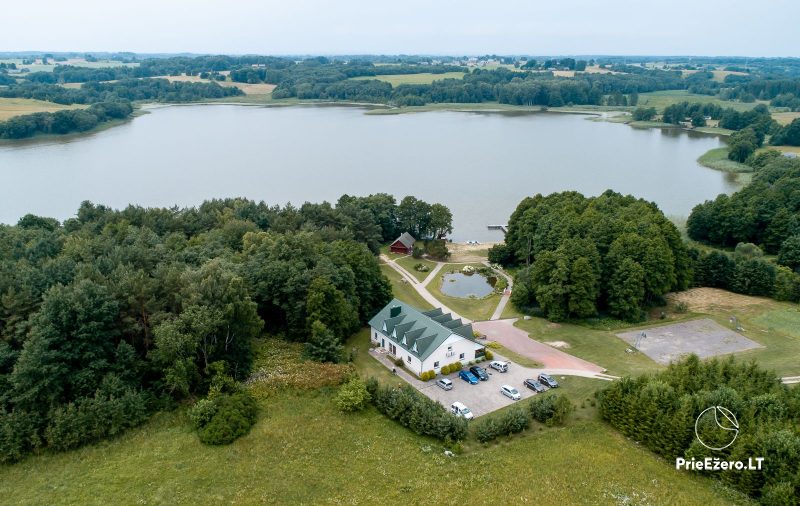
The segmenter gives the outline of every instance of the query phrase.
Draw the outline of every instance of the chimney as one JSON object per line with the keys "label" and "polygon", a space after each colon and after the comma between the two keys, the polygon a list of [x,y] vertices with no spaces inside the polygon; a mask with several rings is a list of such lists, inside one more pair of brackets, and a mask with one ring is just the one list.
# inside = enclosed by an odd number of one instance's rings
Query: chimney
{"label": "chimney", "polygon": [[399,306],[392,306],[390,310],[390,317],[393,318],[400,315],[401,311],[401,307]]}

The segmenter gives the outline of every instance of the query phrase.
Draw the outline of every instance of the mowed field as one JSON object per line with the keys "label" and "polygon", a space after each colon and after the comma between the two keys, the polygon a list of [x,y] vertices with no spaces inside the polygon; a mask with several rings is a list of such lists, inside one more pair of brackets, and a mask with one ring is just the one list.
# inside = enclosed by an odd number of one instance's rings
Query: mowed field
{"label": "mowed field", "polygon": [[[599,421],[592,402],[595,389],[603,383],[585,378],[567,378],[560,390],[578,406],[567,427],[551,428],[536,424],[522,434],[484,445],[470,437],[462,455],[444,457],[442,444],[434,439],[418,436],[369,407],[359,414],[342,414],[335,408],[333,387],[308,388],[286,384],[279,373],[269,380],[268,394],[258,396],[261,409],[257,423],[248,434],[226,447],[203,446],[191,429],[185,408],[155,415],[147,424],[118,438],[71,452],[36,456],[14,465],[0,466],[0,494],[14,504],[223,504],[428,504],[493,503],[498,496],[510,502],[552,504],[729,504],[743,501],[739,495],[698,474],[682,472]],[[384,383],[399,380],[366,353],[367,330],[358,333],[346,347],[358,349],[354,365],[359,374],[376,377]],[[304,362],[291,364],[303,371],[299,378],[318,378],[326,366]],[[260,392],[258,382],[250,387]]]}
{"label": "mowed field", "polygon": [[800,111],[793,112],[776,112],[772,113],[772,116],[779,124],[784,125],[791,123],[794,120],[800,118]]}
{"label": "mowed field", "polygon": [[463,79],[464,73],[460,72],[449,72],[440,74],[428,73],[406,74],[394,74],[375,76],[363,76],[352,78],[354,80],[378,80],[390,83],[394,87],[403,84],[429,84],[437,80],[448,79]]}
{"label": "mowed field", "polygon": [[682,102],[713,103],[725,108],[732,108],[739,111],[746,111],[751,109],[756,106],[760,102],[746,103],[721,100],[712,96],[691,93],[681,90],[667,90],[662,91],[643,93],[639,95],[638,106],[647,107],[655,107],[660,114],[668,106],[673,104]]}
{"label": "mowed field", "polygon": [[21,59],[0,59],[0,63],[15,63],[19,69],[27,69],[31,72],[51,72],[58,65],[68,65],[92,68],[104,68],[124,66],[133,67],[139,66],[139,63],[127,63],[111,60],[102,60],[90,62],[82,58],[71,58],[66,61],[60,62],[55,62],[50,58],[48,64],[42,64],[41,59],[36,59],[35,63],[31,64],[23,64]]}
{"label": "mowed field", "polygon": [[206,83],[215,82],[221,86],[226,87],[236,87],[242,90],[247,95],[270,95],[277,85],[272,84],[262,83],[251,84],[247,83],[238,83],[230,81],[215,81],[207,79],[203,79],[198,76],[189,76],[184,75],[180,76],[160,76],[160,78],[167,79],[171,82],[204,82]]}
{"label": "mowed field", "polygon": [[67,109],[78,109],[88,107],[84,105],[64,105],[43,101],[31,99],[11,98],[0,98],[0,121],[4,121],[15,116],[35,113],[40,112],[54,112]]}

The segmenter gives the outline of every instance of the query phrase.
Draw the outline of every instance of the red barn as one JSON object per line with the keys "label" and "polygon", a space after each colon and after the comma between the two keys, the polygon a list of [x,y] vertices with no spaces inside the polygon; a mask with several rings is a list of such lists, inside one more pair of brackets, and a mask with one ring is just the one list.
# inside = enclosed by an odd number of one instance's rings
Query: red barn
{"label": "red barn", "polygon": [[415,238],[405,231],[401,236],[396,239],[390,246],[390,251],[394,253],[405,254],[412,254],[413,248],[415,242]]}

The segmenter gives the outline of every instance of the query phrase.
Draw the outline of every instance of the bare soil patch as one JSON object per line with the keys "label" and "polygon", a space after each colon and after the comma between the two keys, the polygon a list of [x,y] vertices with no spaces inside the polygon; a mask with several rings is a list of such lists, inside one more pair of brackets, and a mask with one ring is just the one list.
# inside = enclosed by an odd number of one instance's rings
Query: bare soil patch
{"label": "bare soil patch", "polygon": [[463,263],[482,262],[487,260],[488,249],[497,243],[492,242],[488,243],[474,244],[454,243],[447,243],[448,250],[450,251],[451,255],[448,261],[452,263]]}

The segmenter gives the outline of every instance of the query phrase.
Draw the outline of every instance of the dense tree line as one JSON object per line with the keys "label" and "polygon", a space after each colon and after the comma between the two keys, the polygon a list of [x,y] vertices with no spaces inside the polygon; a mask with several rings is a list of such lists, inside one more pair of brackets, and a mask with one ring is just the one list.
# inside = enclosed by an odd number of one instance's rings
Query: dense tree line
{"label": "dense tree line", "polygon": [[78,89],[48,84],[24,83],[0,90],[0,97],[37,99],[66,105],[73,104],[91,104],[125,99],[131,101],[144,100],[162,102],[187,102],[211,98],[221,98],[242,95],[242,91],[234,87],[223,87],[215,83],[179,82],[170,82],[165,79],[126,79],[115,82],[93,82],[85,83]]}
{"label": "dense tree line", "polygon": [[[391,287],[380,271],[370,240],[378,244],[399,231],[398,206],[389,194],[364,197],[343,197],[335,207],[327,203],[280,207],[239,199],[207,201],[197,208],[148,209],[134,206],[118,211],[86,202],[74,217],[61,224],[52,219],[27,215],[15,226],[0,226],[0,461],[14,461],[39,448],[67,449],[116,434],[146,419],[149,413],[172,400],[204,395],[220,368],[237,381],[248,377],[251,361],[251,341],[264,330],[308,345],[310,352],[323,351],[314,358],[341,360],[341,342],[391,299]],[[227,404],[247,400],[212,397],[214,410],[240,409]],[[200,430],[213,420],[209,410]]]}
{"label": "dense tree line", "polygon": [[695,207],[689,217],[687,223],[688,234],[693,239],[717,246],[732,247],[739,243],[753,243],[758,245],[768,254],[779,254],[783,243],[792,237],[800,234],[800,161],[776,155],[762,168],[757,171],[750,184],[732,195],[720,195],[715,200],[706,202]]}
{"label": "dense tree line", "polygon": [[677,230],[652,203],[607,191],[602,196],[588,198],[576,192],[566,192],[528,198],[521,202],[510,218],[505,244],[490,251],[492,259],[525,266],[516,277],[512,302],[519,307],[539,306],[548,319],[559,320],[571,317],[587,317],[603,311],[624,319],[639,319],[644,306],[661,301],[662,296],[669,291],[686,288],[691,281],[690,258]]}
{"label": "dense tree line", "polygon": [[778,265],[763,258],[761,250],[756,245],[740,243],[733,254],[717,250],[702,252],[694,249],[689,252],[693,259],[695,285],[720,288],[748,295],[771,297],[781,301],[800,302],[800,236],[794,236],[788,243],[794,243],[793,247],[787,245],[778,260]]}
{"label": "dense tree line", "polygon": [[0,122],[0,139],[19,139],[31,137],[38,134],[64,134],[88,131],[102,123],[113,120],[126,118],[134,111],[128,100],[117,100],[116,101],[95,103],[86,109],[63,110],[52,113],[44,112],[12,117],[4,122]]}
{"label": "dense tree line", "polygon": [[[735,461],[758,457],[764,457],[764,468],[758,471],[714,472],[709,473],[737,489],[768,504],[794,504],[800,492],[800,476],[797,472],[797,459],[800,454],[800,390],[783,386],[772,372],[761,369],[754,363],[739,363],[733,359],[701,361],[693,355],[654,375],[623,379],[615,382],[600,393],[599,415],[622,433],[665,458],[703,459],[709,457]],[[733,445],[718,451],[711,451],[695,438],[695,421],[704,410],[715,406],[725,407],[734,414],[739,424],[739,434]],[[730,433],[717,429],[714,416],[700,418],[697,426],[698,434],[706,444],[722,446],[729,442]]]}
{"label": "dense tree line", "polygon": [[770,141],[770,144],[775,145],[781,145],[800,146],[800,119],[794,119],[791,123],[775,130]]}

